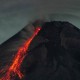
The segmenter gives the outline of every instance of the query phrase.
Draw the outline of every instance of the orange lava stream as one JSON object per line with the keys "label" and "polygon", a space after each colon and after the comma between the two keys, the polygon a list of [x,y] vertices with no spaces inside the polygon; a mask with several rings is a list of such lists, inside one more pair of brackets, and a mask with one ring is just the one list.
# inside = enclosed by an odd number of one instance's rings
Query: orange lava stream
{"label": "orange lava stream", "polygon": [[[18,51],[12,61],[12,63],[9,67],[5,74],[4,73],[4,77],[3,75],[1,79],[0,77],[0,80],[11,80],[11,78],[12,78],[17,75],[18,75],[19,78],[22,79],[24,75],[20,72],[20,67],[22,62],[25,57],[27,52],[30,45],[30,44],[34,38],[38,33],[40,31],[41,27],[37,27],[32,36],[26,41],[22,47],[20,47]],[[6,70],[4,69],[3,68],[1,72]]]}

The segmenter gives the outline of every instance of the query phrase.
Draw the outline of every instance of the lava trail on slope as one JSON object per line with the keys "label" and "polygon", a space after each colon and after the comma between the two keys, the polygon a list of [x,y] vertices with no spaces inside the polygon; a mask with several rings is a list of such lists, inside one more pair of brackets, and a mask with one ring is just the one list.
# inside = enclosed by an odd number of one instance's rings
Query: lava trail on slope
{"label": "lava trail on slope", "polygon": [[7,72],[3,75],[2,76],[0,79],[1,80],[11,80],[16,76],[17,76],[21,79],[22,79],[24,75],[21,73],[20,68],[23,61],[23,60],[27,54],[29,46],[30,46],[30,44],[34,38],[38,33],[41,29],[41,27],[37,27],[32,36],[27,40],[26,41],[23,45],[24,46],[21,46],[14,57],[10,66],[8,67],[7,65],[4,69],[0,70],[0,74],[5,73],[3,72]]}

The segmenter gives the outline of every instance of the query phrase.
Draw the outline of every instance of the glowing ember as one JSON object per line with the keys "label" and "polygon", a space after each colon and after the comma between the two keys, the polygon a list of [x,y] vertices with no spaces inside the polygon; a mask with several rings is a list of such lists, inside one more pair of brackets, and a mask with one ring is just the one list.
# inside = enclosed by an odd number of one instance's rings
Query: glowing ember
{"label": "glowing ember", "polygon": [[[22,47],[20,47],[18,51],[12,61],[12,63],[7,70],[5,74],[1,79],[0,77],[0,80],[11,80],[11,78],[14,79],[12,77],[16,76],[17,74],[19,78],[22,79],[23,75],[20,71],[20,67],[22,62],[26,55],[26,53],[28,50],[30,44],[36,35],[37,35],[41,28],[39,27],[37,27],[36,30],[35,30],[33,35],[26,41]],[[0,72],[3,73],[1,72],[5,72],[6,69],[2,69]]]}

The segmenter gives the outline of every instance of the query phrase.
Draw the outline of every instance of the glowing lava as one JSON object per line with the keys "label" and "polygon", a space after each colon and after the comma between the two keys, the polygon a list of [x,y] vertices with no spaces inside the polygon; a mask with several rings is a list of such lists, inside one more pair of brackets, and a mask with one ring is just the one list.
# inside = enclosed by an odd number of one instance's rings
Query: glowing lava
{"label": "glowing lava", "polygon": [[[20,71],[20,67],[22,62],[25,57],[27,52],[28,52],[28,49],[30,44],[34,38],[38,33],[41,29],[41,27],[37,27],[32,36],[24,43],[22,47],[21,46],[13,59],[11,64],[4,75],[3,75],[1,79],[0,77],[0,80],[12,80],[14,76],[16,76],[17,75],[21,80],[23,76],[23,75]],[[1,73],[4,71],[5,73],[5,69],[3,69],[2,68]]]}

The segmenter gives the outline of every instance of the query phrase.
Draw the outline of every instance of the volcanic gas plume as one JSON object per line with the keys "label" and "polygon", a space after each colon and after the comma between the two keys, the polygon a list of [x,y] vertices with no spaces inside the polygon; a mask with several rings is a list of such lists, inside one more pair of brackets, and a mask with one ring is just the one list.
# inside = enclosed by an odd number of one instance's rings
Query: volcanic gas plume
{"label": "volcanic gas plume", "polygon": [[[5,72],[4,76],[3,74],[2,77],[1,76],[0,80],[12,80],[13,78],[13,77],[17,76],[21,79],[22,79],[24,75],[21,73],[20,68],[23,61],[23,60],[27,54],[29,46],[30,46],[30,44],[34,38],[38,33],[41,29],[41,27],[37,27],[32,36],[27,40],[26,41],[23,45],[24,46],[21,46],[14,57],[10,66],[7,66],[1,70],[0,69],[0,74],[4,73]],[[6,70],[6,68],[7,68],[7,69]]]}

